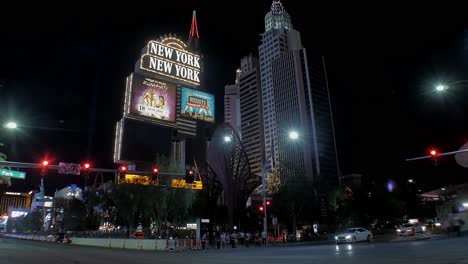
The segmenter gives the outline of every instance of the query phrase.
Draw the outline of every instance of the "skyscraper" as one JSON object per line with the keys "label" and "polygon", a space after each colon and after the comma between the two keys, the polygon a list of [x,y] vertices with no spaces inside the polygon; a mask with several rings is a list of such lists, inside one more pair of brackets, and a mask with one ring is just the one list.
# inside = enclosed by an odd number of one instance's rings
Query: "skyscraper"
{"label": "skyscraper", "polygon": [[273,78],[272,67],[274,60],[280,57],[284,53],[302,48],[299,32],[293,29],[290,17],[284,9],[280,1],[274,1],[270,11],[265,17],[265,31],[262,35],[262,43],[259,47],[259,52],[262,96],[263,110],[264,132],[265,157],[267,162],[273,167],[278,163],[278,128],[276,119],[275,98],[273,90]]}
{"label": "skyscraper", "polygon": [[[311,179],[318,176],[322,179],[326,178],[328,182],[337,183],[338,179],[338,168],[331,110],[325,67],[323,59],[309,63],[306,49],[302,46],[300,33],[293,29],[290,16],[284,9],[280,1],[273,1],[271,9],[265,17],[265,31],[262,35],[262,43],[259,47],[262,96],[263,102],[264,138],[266,161],[279,169],[280,174],[284,181],[304,172]],[[297,132],[299,136],[296,140],[290,139],[288,135],[291,131]]]}
{"label": "skyscraper", "polygon": [[263,135],[262,95],[260,85],[260,71],[258,59],[252,55],[250,55],[241,59],[239,82],[240,92],[240,102],[241,124],[242,141],[248,156],[252,174],[261,175],[262,165],[264,158]]}
{"label": "skyscraper", "polygon": [[225,85],[224,104],[224,119],[225,123],[229,123],[240,135],[241,131],[241,125],[240,102],[240,95],[239,86],[236,84],[232,85]]}

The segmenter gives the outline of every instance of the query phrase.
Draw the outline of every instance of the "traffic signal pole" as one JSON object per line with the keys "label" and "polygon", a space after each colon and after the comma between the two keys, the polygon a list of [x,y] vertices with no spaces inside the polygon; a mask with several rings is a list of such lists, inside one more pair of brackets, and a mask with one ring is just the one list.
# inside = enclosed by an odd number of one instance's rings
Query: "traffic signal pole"
{"label": "traffic signal pole", "polygon": [[[263,232],[265,232],[266,236],[267,237],[268,237],[267,232],[267,215],[266,196],[266,175],[265,170],[263,167],[265,166],[262,166],[262,187],[263,205],[264,210],[263,227]],[[263,240],[263,237],[262,238]]]}
{"label": "traffic signal pole", "polygon": [[[452,155],[460,153],[468,152],[468,149],[461,149],[463,150],[454,151],[443,153],[441,153],[436,155],[437,157],[441,156]],[[426,156],[419,157],[413,158],[405,159],[405,161],[412,161],[426,159],[434,158],[434,156],[428,155]]]}

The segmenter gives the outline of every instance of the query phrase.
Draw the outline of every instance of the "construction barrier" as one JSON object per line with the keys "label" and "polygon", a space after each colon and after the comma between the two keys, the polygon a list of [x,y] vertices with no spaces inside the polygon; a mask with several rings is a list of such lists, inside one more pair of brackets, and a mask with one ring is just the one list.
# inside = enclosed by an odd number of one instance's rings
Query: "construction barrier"
{"label": "construction barrier", "polygon": [[[201,242],[196,240],[176,239],[141,239],[115,238],[83,238],[74,237],[70,238],[64,238],[63,243],[69,243],[77,245],[82,245],[99,247],[142,250],[161,251],[172,251],[195,250],[201,249]],[[3,236],[25,240],[34,240],[44,242],[54,242],[55,238],[51,236],[34,235],[12,234],[3,234]]]}

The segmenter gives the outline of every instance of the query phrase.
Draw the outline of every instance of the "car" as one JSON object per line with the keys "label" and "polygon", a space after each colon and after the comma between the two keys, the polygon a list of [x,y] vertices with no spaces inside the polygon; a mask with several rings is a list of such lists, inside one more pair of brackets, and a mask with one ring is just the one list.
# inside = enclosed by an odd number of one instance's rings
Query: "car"
{"label": "car", "polygon": [[365,241],[370,242],[372,238],[371,234],[369,233],[371,232],[366,229],[361,227],[353,227],[355,228],[350,228],[345,231],[345,232],[335,235],[335,239],[337,243],[353,242]]}
{"label": "car", "polygon": [[396,229],[398,236],[405,236],[414,235],[417,233],[422,233],[425,231],[425,227],[424,226],[419,224],[406,223],[401,225],[400,226],[397,230]]}

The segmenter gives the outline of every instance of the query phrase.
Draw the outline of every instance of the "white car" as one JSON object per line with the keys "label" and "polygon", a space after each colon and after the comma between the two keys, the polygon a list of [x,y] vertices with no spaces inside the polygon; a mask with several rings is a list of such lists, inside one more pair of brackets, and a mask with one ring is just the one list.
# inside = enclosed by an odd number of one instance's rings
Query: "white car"
{"label": "white car", "polygon": [[334,237],[337,243],[350,242],[366,241],[370,242],[372,238],[370,232],[367,230],[363,228],[359,227],[354,227],[356,228],[350,228],[343,233],[338,234]]}

